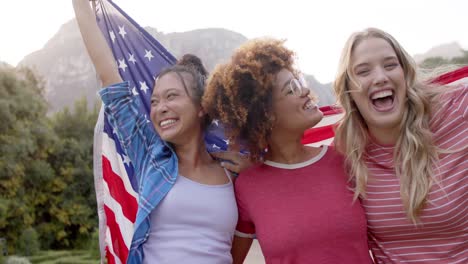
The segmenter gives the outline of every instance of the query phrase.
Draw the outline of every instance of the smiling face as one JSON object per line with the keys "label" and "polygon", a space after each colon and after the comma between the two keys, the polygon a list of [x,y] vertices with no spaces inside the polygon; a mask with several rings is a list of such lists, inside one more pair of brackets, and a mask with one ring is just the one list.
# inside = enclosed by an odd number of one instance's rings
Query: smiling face
{"label": "smiling face", "polygon": [[[192,91],[189,84],[192,77],[186,73],[181,73],[185,80],[182,80],[176,72],[170,72],[160,77],[156,82],[151,100],[151,110],[150,117],[157,132],[163,140],[175,144],[179,144],[194,136],[201,131],[201,121],[204,114],[200,105],[194,103],[191,97],[188,93]],[[186,83],[187,86],[185,90],[183,81]]]}
{"label": "smiling face", "polygon": [[317,105],[310,97],[310,91],[306,86],[304,82],[299,80],[288,69],[282,69],[276,76],[273,91],[273,113],[275,117],[275,122],[274,126],[276,131],[297,131],[298,133],[302,133],[307,129],[312,127],[318,123],[323,118],[323,113],[319,110]]}
{"label": "smiling face", "polygon": [[383,142],[386,138],[394,138],[398,134],[399,126],[404,114],[406,102],[406,91],[407,89],[403,69],[395,52],[391,45],[385,40],[381,38],[372,37],[364,39],[355,46],[351,55],[350,70],[352,79],[349,83],[351,97],[366,123],[370,133],[376,138],[384,138]]}

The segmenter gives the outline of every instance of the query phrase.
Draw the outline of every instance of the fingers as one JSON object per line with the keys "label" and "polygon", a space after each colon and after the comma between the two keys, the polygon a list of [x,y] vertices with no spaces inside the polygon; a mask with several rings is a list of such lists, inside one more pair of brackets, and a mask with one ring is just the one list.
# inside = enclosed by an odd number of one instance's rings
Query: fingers
{"label": "fingers", "polygon": [[221,166],[233,172],[238,173],[252,166],[254,163],[250,161],[250,159],[248,155],[244,155],[238,152],[228,151],[226,152],[221,152],[211,153],[211,155],[219,159],[224,161],[221,162]]}
{"label": "fingers", "polygon": [[240,171],[240,166],[238,164],[234,164],[230,162],[226,161],[220,163],[223,168],[225,168],[230,171],[235,173],[239,173],[241,170]]}
{"label": "fingers", "polygon": [[229,160],[233,162],[236,162],[239,158],[240,160],[239,153],[237,152],[228,151],[224,152],[217,152],[209,153],[216,158],[224,160]]}

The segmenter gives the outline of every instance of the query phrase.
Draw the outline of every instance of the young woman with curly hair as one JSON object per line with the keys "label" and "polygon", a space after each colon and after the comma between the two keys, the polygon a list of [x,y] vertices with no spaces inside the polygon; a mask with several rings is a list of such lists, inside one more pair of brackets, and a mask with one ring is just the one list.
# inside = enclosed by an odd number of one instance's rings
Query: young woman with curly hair
{"label": "young woman with curly hair", "polygon": [[430,78],[424,82],[420,80],[414,61],[393,37],[382,30],[372,28],[352,34],[343,50],[338,73],[334,86],[339,101],[345,112],[344,118],[337,129],[335,139],[338,149],[346,156],[352,178],[355,183],[355,197],[360,197],[367,216],[371,249],[377,263],[468,263],[467,222],[468,180],[468,136],[467,110],[468,106],[467,86],[445,87],[431,83]]}
{"label": "young woman with curly hair", "polygon": [[204,109],[213,117],[228,125],[226,130],[231,142],[241,141],[250,153],[253,160],[264,162],[248,169],[241,173],[235,183],[236,198],[239,210],[239,219],[232,249],[234,263],[242,263],[249,249],[254,233],[260,244],[267,263],[372,263],[368,249],[366,223],[363,210],[359,202],[353,203],[353,193],[348,189],[343,157],[329,147],[312,147],[301,145],[301,138],[305,130],[317,124],[323,117],[298,72],[294,68],[294,53],[285,47],[283,41],[271,39],[257,39],[244,44],[233,55],[230,62],[217,68],[211,77],[203,101]]}

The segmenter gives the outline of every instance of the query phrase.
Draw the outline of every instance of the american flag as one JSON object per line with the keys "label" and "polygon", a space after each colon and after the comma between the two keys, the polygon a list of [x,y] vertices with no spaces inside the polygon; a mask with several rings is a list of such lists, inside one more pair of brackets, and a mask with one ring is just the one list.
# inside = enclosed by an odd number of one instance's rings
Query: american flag
{"label": "american flag", "polygon": [[[135,219],[138,207],[138,200],[137,185],[132,164],[120,145],[115,135],[114,130],[109,124],[101,109],[94,136],[94,168],[95,186],[98,206],[100,245],[102,259],[107,258],[108,263],[126,263],[127,258],[133,235]],[[130,83],[134,96],[140,96],[143,103],[141,114],[149,116],[150,106],[150,98],[156,77],[161,70],[175,63],[176,59],[155,39],[115,4],[109,0],[98,0],[96,8],[96,19],[101,30],[111,48],[122,78]],[[342,114],[340,109],[329,106],[321,108],[325,115],[324,119],[317,127],[307,130],[303,139],[303,144],[330,144],[333,138],[333,124],[338,121]],[[229,143],[224,137],[222,126],[215,120],[208,129],[205,138],[208,151],[219,151],[226,150]],[[468,76],[468,67],[465,67],[465,71],[452,76],[450,80],[458,78],[463,75]]]}
{"label": "american flag", "polygon": [[[138,206],[137,184],[132,164],[119,143],[113,129],[108,122],[101,109],[94,136],[94,163],[95,185],[98,207],[100,246],[102,257],[106,256],[108,263],[126,263],[127,258],[132,239]],[[111,1],[99,0],[95,9],[97,22],[112,51],[120,72],[122,79],[129,81],[134,95],[140,97],[143,104],[141,113],[149,116],[149,100],[156,76],[162,69],[175,63],[176,59],[157,41]]]}

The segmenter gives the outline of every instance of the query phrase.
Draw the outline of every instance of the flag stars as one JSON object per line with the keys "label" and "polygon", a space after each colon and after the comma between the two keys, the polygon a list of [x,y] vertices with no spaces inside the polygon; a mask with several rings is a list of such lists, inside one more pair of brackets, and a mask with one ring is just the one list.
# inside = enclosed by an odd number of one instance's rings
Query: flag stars
{"label": "flag stars", "polygon": [[123,155],[123,163],[128,166],[129,166],[130,162],[131,162],[128,156],[127,155]]}
{"label": "flag stars", "polygon": [[118,35],[119,34],[123,37],[121,38],[125,38],[126,33],[127,34],[123,25],[121,26],[119,26],[119,31]]}
{"label": "flag stars", "polygon": [[212,122],[212,124],[216,124],[214,125],[219,126],[219,122],[218,124],[219,121],[217,119],[213,119]]}
{"label": "flag stars", "polygon": [[223,139],[223,140],[227,146],[228,144],[229,146],[230,142],[228,139],[226,140]]}
{"label": "flag stars", "polygon": [[141,90],[146,94],[149,89],[149,88],[144,80],[142,83],[140,80],[139,84],[140,82],[140,90]]}
{"label": "flag stars", "polygon": [[151,61],[152,57],[153,59],[154,57],[152,54],[151,50],[146,50],[145,48],[145,54],[144,58],[145,57],[149,60],[147,61]]}
{"label": "flag stars", "polygon": [[127,67],[128,67],[126,64],[124,59],[120,59],[122,60],[118,60],[119,64],[118,68],[122,69],[123,71],[124,72],[125,72]]}
{"label": "flag stars", "polygon": [[138,93],[135,86],[131,89],[133,95],[136,96],[138,96]]}
{"label": "flag stars", "polygon": [[213,144],[212,147],[214,149],[222,149],[220,147],[215,144]]}
{"label": "flag stars", "polygon": [[133,63],[134,65],[136,62],[136,58],[135,60],[134,54],[129,54],[129,57],[128,61]]}
{"label": "flag stars", "polygon": [[112,41],[112,43],[114,43],[116,38],[115,33],[113,31],[109,31],[109,34]]}

